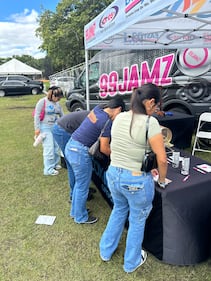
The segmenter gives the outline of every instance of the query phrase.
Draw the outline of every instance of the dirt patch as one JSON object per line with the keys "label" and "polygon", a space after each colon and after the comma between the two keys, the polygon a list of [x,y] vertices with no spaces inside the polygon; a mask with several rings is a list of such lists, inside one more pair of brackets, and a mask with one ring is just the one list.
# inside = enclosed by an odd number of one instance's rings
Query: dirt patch
{"label": "dirt patch", "polygon": [[29,106],[17,106],[15,107],[10,107],[7,109],[28,109],[26,108],[30,109],[29,108],[31,109],[35,107]]}

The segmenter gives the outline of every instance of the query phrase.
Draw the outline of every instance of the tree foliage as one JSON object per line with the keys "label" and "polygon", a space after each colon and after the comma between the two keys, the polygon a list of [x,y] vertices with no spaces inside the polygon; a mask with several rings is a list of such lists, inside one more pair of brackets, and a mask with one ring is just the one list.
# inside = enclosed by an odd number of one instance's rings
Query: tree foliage
{"label": "tree foliage", "polygon": [[37,30],[37,35],[42,39],[43,43],[40,48],[44,51],[46,51],[54,67],[54,69],[58,71],[78,64],[84,61],[84,26],[91,20],[95,17],[113,1],[109,0],[100,1],[94,0],[62,0],[58,5],[55,13],[48,10],[43,10],[39,19],[39,27]]}

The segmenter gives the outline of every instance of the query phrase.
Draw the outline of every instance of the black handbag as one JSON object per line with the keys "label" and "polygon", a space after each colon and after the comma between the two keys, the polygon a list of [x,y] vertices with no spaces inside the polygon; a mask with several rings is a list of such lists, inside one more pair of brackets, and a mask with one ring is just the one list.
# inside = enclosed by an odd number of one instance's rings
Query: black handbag
{"label": "black handbag", "polygon": [[[142,163],[141,171],[149,173],[147,172],[149,172],[153,169],[158,167],[157,162],[156,154],[152,151],[147,151],[146,147],[145,149],[145,152],[144,157]],[[150,117],[149,115],[146,123],[146,146],[147,146],[148,135],[149,121]]]}
{"label": "black handbag", "polygon": [[101,131],[101,132],[98,138],[89,149],[89,154],[95,158],[99,160],[102,160],[104,158],[104,154],[100,151],[100,138],[104,132],[106,127],[110,120],[111,119],[108,119],[105,124]]}

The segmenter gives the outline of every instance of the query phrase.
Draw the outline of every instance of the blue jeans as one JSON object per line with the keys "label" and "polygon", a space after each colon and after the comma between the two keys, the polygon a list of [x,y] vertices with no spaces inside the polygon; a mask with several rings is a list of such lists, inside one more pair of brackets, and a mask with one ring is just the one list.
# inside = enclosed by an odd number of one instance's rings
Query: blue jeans
{"label": "blue jeans", "polygon": [[129,224],[126,241],[126,247],[124,255],[124,270],[128,272],[132,271],[140,264],[142,259],[141,254],[145,225],[146,220],[152,208],[152,202],[154,195],[154,184],[153,179],[150,173],[144,173],[140,175],[136,174],[128,170],[111,166],[110,165],[107,174],[108,186],[111,192],[114,205],[108,222],[100,241],[100,254],[103,259],[109,260],[116,249],[117,249],[127,218],[129,219]]}
{"label": "blue jeans", "polygon": [[54,139],[55,139],[60,148],[62,152],[63,153],[67,168],[68,173],[68,177],[70,188],[70,197],[72,197],[73,189],[73,188],[75,181],[74,174],[71,166],[67,160],[66,161],[65,154],[65,147],[67,143],[71,137],[71,134],[69,133],[60,126],[58,124],[54,124],[52,131]]}
{"label": "blue jeans", "polygon": [[92,159],[88,152],[88,147],[84,146],[80,142],[76,141],[71,138],[68,142],[65,148],[65,156],[67,160],[71,166],[73,170],[75,178],[75,183],[73,189],[72,203],[71,205],[70,216],[74,217],[74,221],[77,223],[85,223],[88,219],[88,213],[86,207],[86,205],[89,189],[92,173]]}
{"label": "blue jeans", "polygon": [[60,161],[60,149],[53,137],[52,130],[52,126],[44,125],[46,124],[41,124],[40,127],[40,132],[45,134],[45,137],[42,143],[43,147],[43,153],[44,171],[44,175],[48,175],[52,174],[53,171],[56,166]]}

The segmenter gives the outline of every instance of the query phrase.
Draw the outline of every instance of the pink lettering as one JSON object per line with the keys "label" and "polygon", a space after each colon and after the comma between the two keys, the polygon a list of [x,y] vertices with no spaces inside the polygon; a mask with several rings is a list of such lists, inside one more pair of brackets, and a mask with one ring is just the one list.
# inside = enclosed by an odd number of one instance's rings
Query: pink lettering
{"label": "pink lettering", "polygon": [[119,75],[117,71],[113,71],[108,74],[102,74],[99,80],[100,92],[100,96],[103,98],[107,97],[108,95],[113,96],[118,93],[123,94],[127,92],[131,92],[135,88],[140,86],[146,83],[153,83],[159,86],[168,85],[172,84],[172,77],[169,76],[174,60],[174,54],[170,54],[165,56],[156,58],[153,64],[151,71],[147,61],[142,62],[140,68],[140,75],[139,72],[139,68],[137,64],[131,65],[131,67],[124,67],[123,70],[122,81],[119,81]]}
{"label": "pink lettering", "polygon": [[109,92],[110,96],[114,96],[116,94],[117,90],[118,74],[118,73],[114,71],[110,73],[109,76]]}
{"label": "pink lettering", "polygon": [[93,25],[88,28],[85,32],[86,39],[87,41],[91,39],[91,38],[95,36],[96,23],[93,24]]}
{"label": "pink lettering", "polygon": [[124,80],[123,78],[123,83],[120,83],[118,86],[118,90],[119,88],[120,93],[123,93],[127,91],[127,87],[129,74],[129,67],[125,67],[123,70],[123,76]]}
{"label": "pink lettering", "polygon": [[108,79],[109,81],[108,75],[104,73],[104,74],[101,75],[99,80],[100,94],[99,92],[100,97],[105,98],[107,97],[108,93]]}
{"label": "pink lettering", "polygon": [[150,72],[148,64],[148,62],[143,62],[141,65],[141,75],[142,73],[141,80],[142,84],[149,83],[153,83],[157,85],[159,85],[160,71],[160,58],[157,58],[154,63],[152,69],[152,71]]}
{"label": "pink lettering", "polygon": [[128,91],[132,91],[134,89],[132,88],[137,88],[139,84],[139,72],[138,65],[136,64],[131,66],[130,77],[128,85]]}

